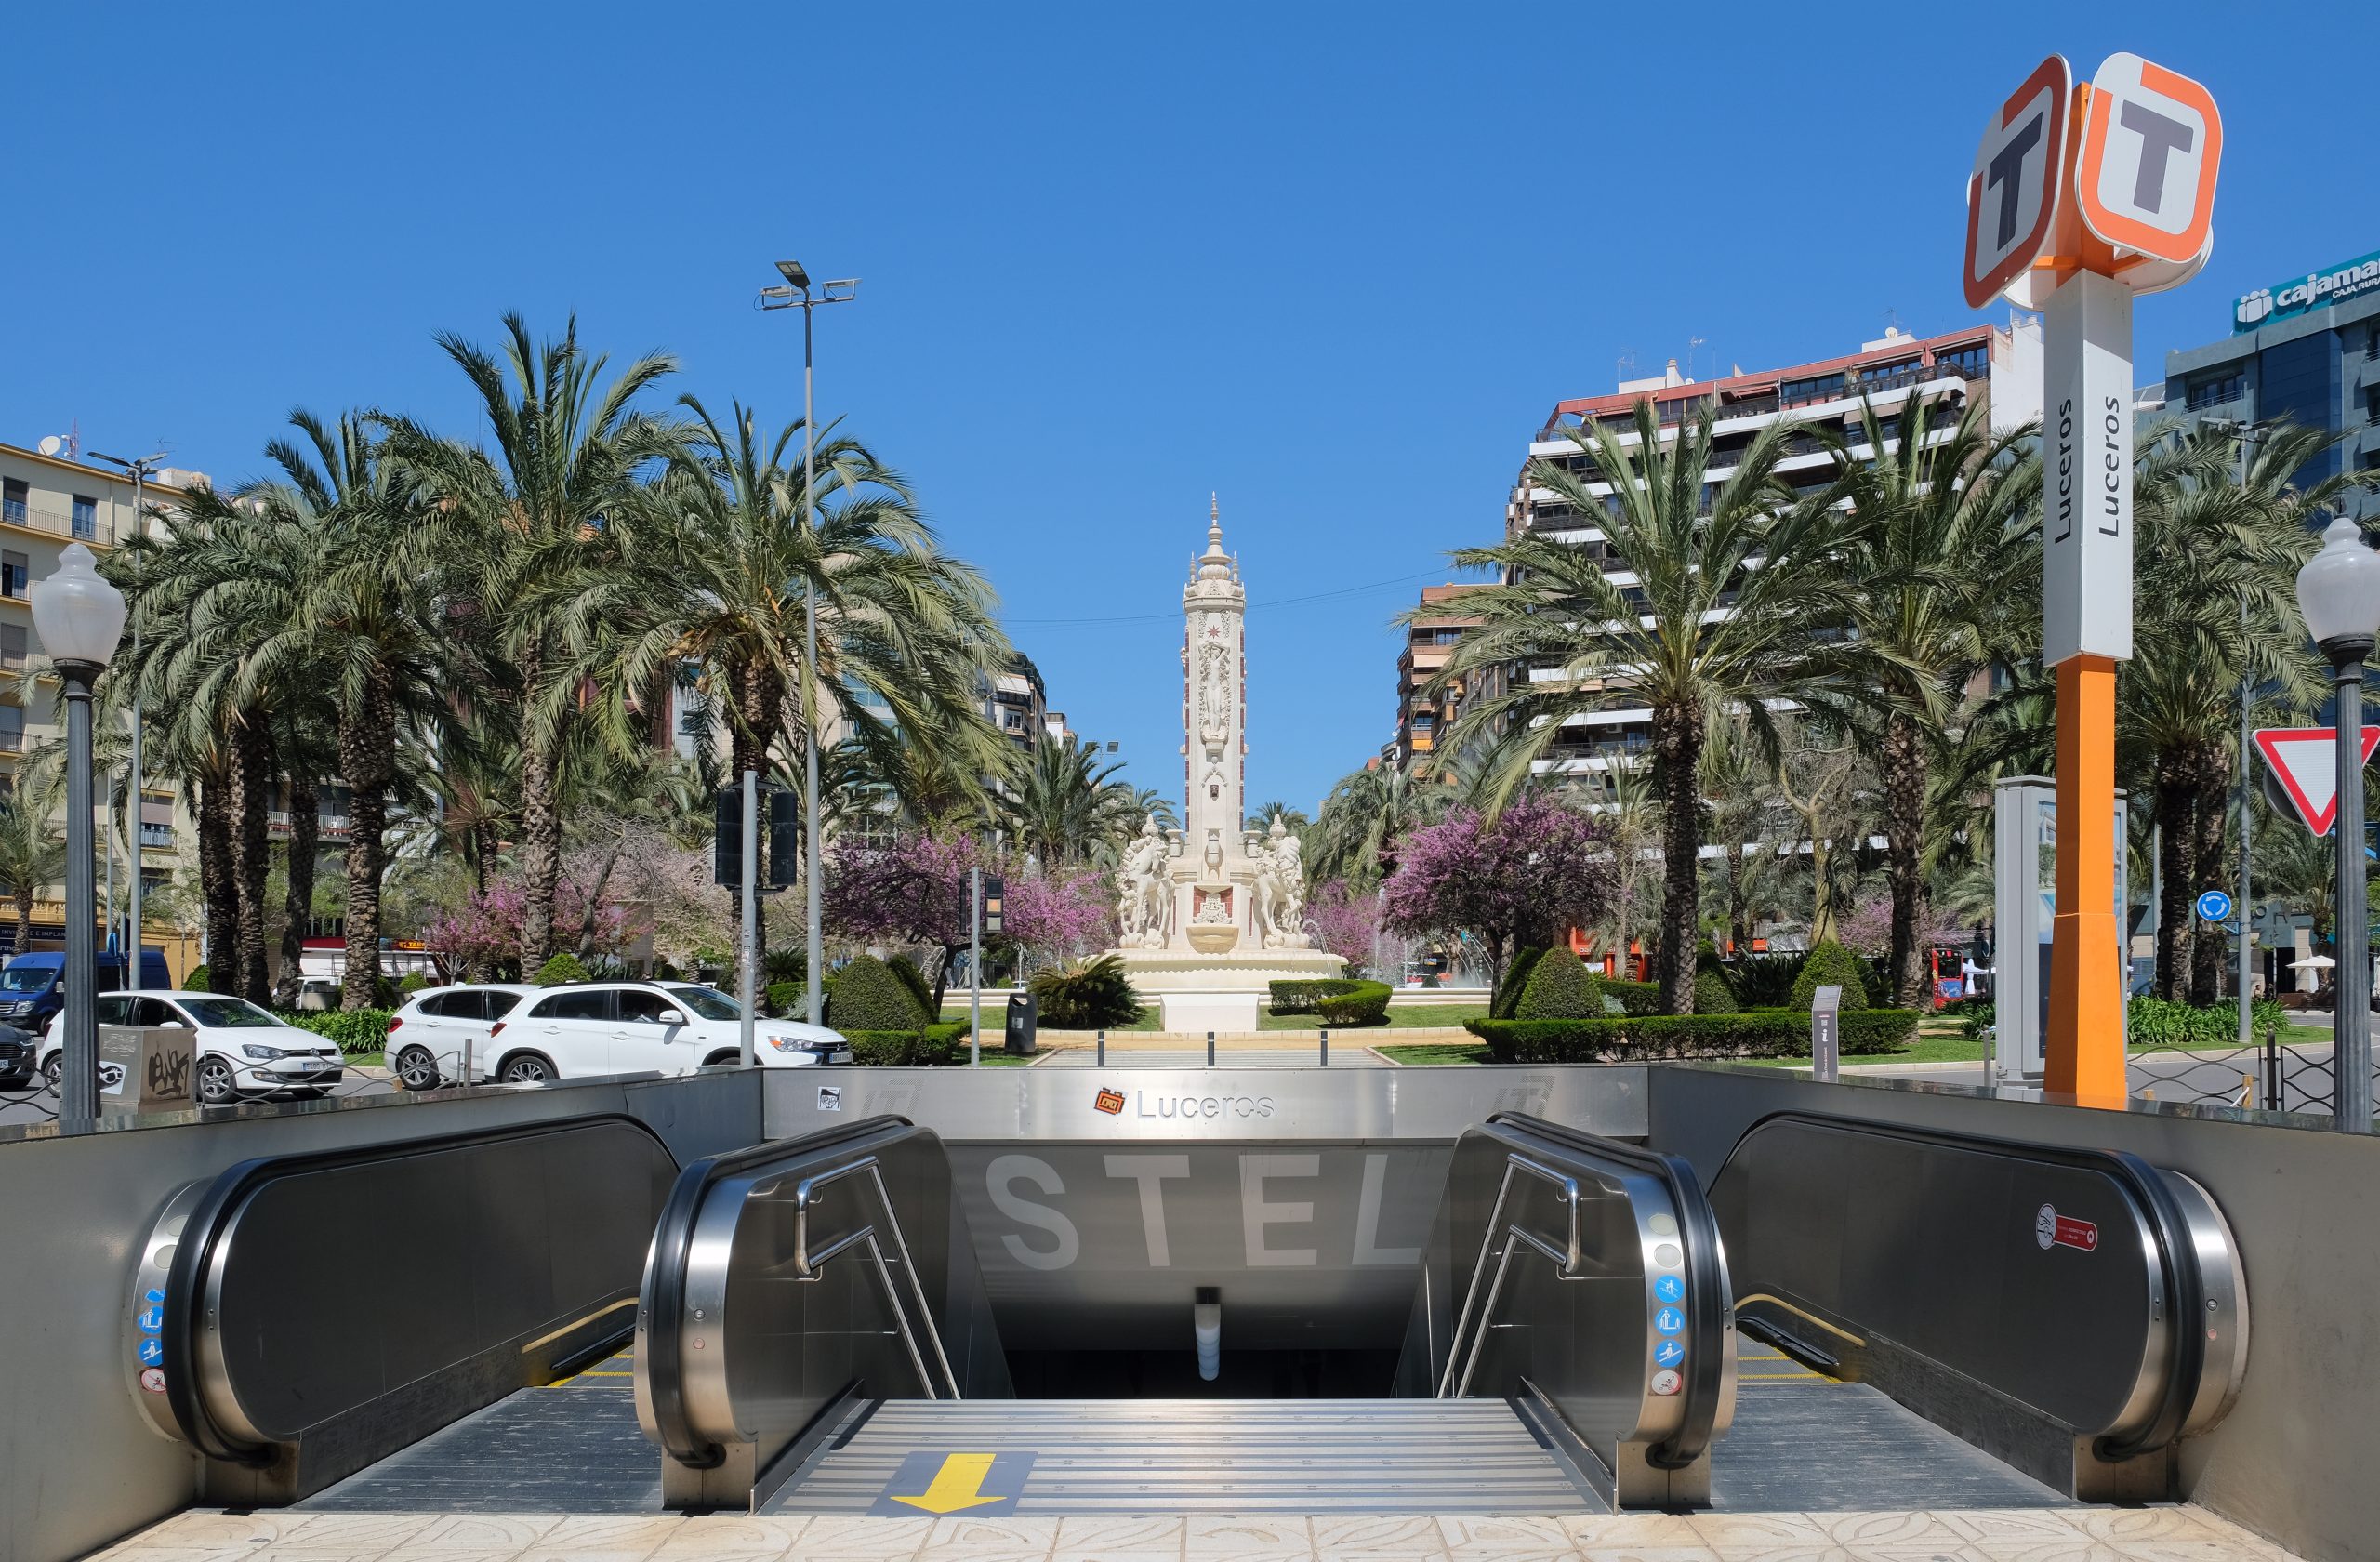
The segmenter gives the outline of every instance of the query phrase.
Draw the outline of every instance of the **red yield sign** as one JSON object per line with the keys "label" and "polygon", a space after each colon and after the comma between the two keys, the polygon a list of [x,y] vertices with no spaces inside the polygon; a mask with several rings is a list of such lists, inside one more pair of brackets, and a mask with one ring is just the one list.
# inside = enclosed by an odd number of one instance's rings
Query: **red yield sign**
{"label": "red yield sign", "polygon": [[[2268,729],[2255,732],[2255,742],[2306,827],[2317,837],[2329,834],[2336,819],[2336,732],[2333,727],[2303,729]],[[2362,732],[2361,761],[2368,765],[2380,744],[2380,729],[2367,729]]]}

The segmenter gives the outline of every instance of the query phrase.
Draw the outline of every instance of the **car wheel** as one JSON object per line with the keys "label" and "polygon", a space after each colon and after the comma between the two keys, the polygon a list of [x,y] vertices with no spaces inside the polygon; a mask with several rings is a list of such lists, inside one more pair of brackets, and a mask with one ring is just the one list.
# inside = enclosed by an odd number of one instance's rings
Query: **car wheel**
{"label": "car wheel", "polygon": [[53,1093],[60,1092],[62,1084],[62,1052],[51,1054],[42,1065],[41,1071],[47,1090]]}
{"label": "car wheel", "polygon": [[534,1053],[522,1053],[507,1059],[501,1066],[498,1075],[500,1081],[510,1083],[548,1083],[559,1079],[558,1073],[551,1062],[541,1055]]}
{"label": "car wheel", "polygon": [[418,1046],[411,1046],[401,1050],[395,1061],[395,1071],[402,1086],[408,1091],[424,1091],[437,1088],[442,1081],[435,1060],[428,1049]]}
{"label": "car wheel", "polygon": [[232,1065],[219,1056],[207,1055],[202,1058],[196,1071],[195,1095],[198,1102],[205,1105],[229,1105],[237,1101],[239,1094]]}
{"label": "car wheel", "polygon": [[741,1062],[740,1050],[722,1050],[712,1053],[704,1060],[704,1066],[735,1066]]}

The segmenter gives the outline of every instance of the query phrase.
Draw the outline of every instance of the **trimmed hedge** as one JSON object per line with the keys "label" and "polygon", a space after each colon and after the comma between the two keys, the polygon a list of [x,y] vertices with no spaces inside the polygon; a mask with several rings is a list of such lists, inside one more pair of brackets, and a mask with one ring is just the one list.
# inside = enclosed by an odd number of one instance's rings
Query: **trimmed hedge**
{"label": "trimmed hedge", "polygon": [[967,1030],[966,1022],[937,1022],[919,1029],[847,1031],[843,1033],[852,1047],[854,1064],[885,1066],[936,1066],[955,1064],[965,1054],[961,1043]]}
{"label": "trimmed hedge", "polygon": [[1491,1002],[1489,1017],[1502,1019],[1514,1018],[1514,1011],[1537,966],[1548,952],[1547,948],[1531,946],[1517,949],[1503,973]]}
{"label": "trimmed hedge", "polygon": [[1375,981],[1357,981],[1350,984],[1355,990],[1323,998],[1315,1009],[1324,1025],[1332,1026],[1359,1027],[1387,1024],[1387,1008],[1394,990],[1388,984]]}
{"label": "trimmed hedge", "polygon": [[1699,944],[1697,954],[1694,1013],[1699,1015],[1728,1014],[1737,1013],[1742,1008],[1729,973],[1722,963],[1715,947],[1708,939]]}
{"label": "trimmed hedge", "polygon": [[[1809,1040],[1807,1015],[1795,1010],[1761,1010],[1728,1015],[1654,1016],[1562,1021],[1474,1020],[1465,1023],[1500,1063],[1538,1064],[1806,1056]],[[1844,1055],[1886,1053],[1914,1039],[1920,1018],[1915,1011],[1863,1010],[1842,1014],[1841,1045]]]}
{"label": "trimmed hedge", "polygon": [[290,1026],[325,1037],[337,1044],[343,1054],[352,1056],[382,1052],[385,1044],[392,1009],[377,1008],[350,1011],[314,1011],[283,1012],[278,1016]]}
{"label": "trimmed hedge", "polygon": [[797,980],[770,983],[762,991],[760,1007],[762,1013],[769,1017],[790,1017],[806,1013],[806,983]]}
{"label": "trimmed hedge", "polygon": [[[2238,1045],[2238,1007],[2233,1003],[2198,1009],[2187,1003],[2135,997],[2126,1006],[2128,1045],[2213,1047]],[[2269,1026],[2286,1026],[2285,1013],[2275,999],[2266,999],[2252,1001],[2251,1018],[2254,1034],[2260,1039]]]}
{"label": "trimmed hedge", "polygon": [[1544,1020],[1602,1018],[1605,1013],[1602,996],[1596,978],[1568,947],[1555,946],[1545,951],[1532,965],[1507,1017],[1518,1020]]}
{"label": "trimmed hedge", "polygon": [[182,990],[196,992],[210,991],[210,968],[205,962],[190,968],[182,982]]}
{"label": "trimmed hedge", "polygon": [[1270,1013],[1276,1016],[1319,1013],[1321,1003],[1327,999],[1353,994],[1366,984],[1355,978],[1276,980],[1269,983]]}
{"label": "trimmed hedge", "polygon": [[865,953],[853,959],[827,978],[826,1023],[846,1033],[921,1031],[931,1017],[905,982],[882,961]]}
{"label": "trimmed hedge", "polygon": [[1650,1017],[1659,1014],[1659,991],[1658,983],[1628,981],[1611,978],[1598,978],[1599,986],[1606,996],[1618,1000],[1622,1013],[1635,1017]]}
{"label": "trimmed hedge", "polygon": [[931,1015],[935,1012],[935,1005],[932,986],[912,959],[907,954],[896,954],[886,961],[888,969],[907,986],[918,1004],[920,1013]]}
{"label": "trimmed hedge", "polygon": [[1843,945],[1829,939],[1813,947],[1792,985],[1792,1007],[1806,1013],[1813,1006],[1817,986],[1832,984],[1841,986],[1841,1010],[1846,1013],[1870,1007],[1862,961]]}

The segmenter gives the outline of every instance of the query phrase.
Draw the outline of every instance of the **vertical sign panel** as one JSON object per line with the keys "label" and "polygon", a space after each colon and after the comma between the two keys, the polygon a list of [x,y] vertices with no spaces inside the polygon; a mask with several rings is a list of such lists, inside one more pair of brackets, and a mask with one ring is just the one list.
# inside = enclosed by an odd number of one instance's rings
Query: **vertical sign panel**
{"label": "vertical sign panel", "polygon": [[2131,293],[2122,283],[2083,271],[2064,281],[2045,304],[2043,663],[2053,667],[2081,654],[2126,660],[2132,655],[2132,528]]}
{"label": "vertical sign panel", "polygon": [[2052,56],[2041,64],[1992,118],[1980,143],[1969,184],[1967,241],[1963,285],[1969,307],[1982,309],[2030,267],[2049,242],[2065,174],[2066,109],[2070,91],[2070,73],[2064,57]]}

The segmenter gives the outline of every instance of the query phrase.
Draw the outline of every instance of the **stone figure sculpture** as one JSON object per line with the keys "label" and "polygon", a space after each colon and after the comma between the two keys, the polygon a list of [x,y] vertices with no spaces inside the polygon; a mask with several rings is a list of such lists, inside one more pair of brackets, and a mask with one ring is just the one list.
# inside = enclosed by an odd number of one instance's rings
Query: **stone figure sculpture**
{"label": "stone figure sculpture", "polygon": [[1153,814],[1126,851],[1116,873],[1121,948],[1163,948],[1170,928],[1170,894],[1167,866],[1170,854],[1167,841]]}

